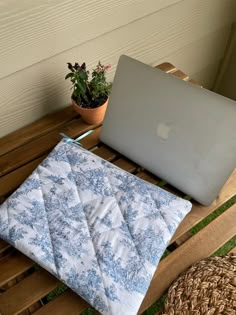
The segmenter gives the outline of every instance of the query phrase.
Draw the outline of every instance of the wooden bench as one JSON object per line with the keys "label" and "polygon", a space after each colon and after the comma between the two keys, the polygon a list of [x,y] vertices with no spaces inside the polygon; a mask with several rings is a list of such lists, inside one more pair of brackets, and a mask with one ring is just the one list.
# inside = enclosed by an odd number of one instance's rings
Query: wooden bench
{"label": "wooden bench", "polygon": [[[100,126],[89,126],[82,121],[70,106],[59,112],[49,115],[33,124],[4,137],[0,141],[0,201],[3,202],[22,182],[47,155],[61,138],[60,131],[71,137],[77,137],[90,129],[94,129],[93,133],[84,138],[81,142],[86,149],[93,149],[94,153],[122,168],[154,184],[164,184],[161,180],[141,168],[99,141]],[[192,237],[189,230],[236,194],[236,172],[234,172],[213,204],[205,208],[193,201],[193,208],[179,227],[170,243],[170,253],[162,259],[152,281],[149,289],[140,309],[139,314],[143,312],[158,300],[180,273],[193,263],[212,254],[226,242],[236,235],[236,203]],[[43,269],[37,266],[32,261],[0,239],[0,315],[26,314],[45,315],[51,314],[60,315],[72,315],[79,314],[90,306],[69,289],[45,305],[45,297],[56,288],[61,285],[59,281]],[[197,84],[186,75],[167,62],[157,67],[162,70],[168,72],[184,80]],[[182,196],[184,195],[166,183],[163,188]]]}

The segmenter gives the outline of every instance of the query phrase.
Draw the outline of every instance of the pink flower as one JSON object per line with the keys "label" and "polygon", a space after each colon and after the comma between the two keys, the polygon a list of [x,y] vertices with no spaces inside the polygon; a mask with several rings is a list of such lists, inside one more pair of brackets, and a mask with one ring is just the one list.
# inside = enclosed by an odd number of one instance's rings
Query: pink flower
{"label": "pink flower", "polygon": [[96,69],[97,72],[102,72],[103,71],[103,67],[102,66],[98,66]]}
{"label": "pink flower", "polygon": [[111,69],[111,64],[107,64],[105,67],[105,70],[107,70]]}

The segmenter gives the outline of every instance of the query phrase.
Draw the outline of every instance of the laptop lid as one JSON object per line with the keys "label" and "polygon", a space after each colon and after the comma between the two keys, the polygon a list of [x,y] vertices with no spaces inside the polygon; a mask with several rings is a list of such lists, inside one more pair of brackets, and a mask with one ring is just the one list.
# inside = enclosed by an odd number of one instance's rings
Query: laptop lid
{"label": "laptop lid", "polygon": [[207,90],[185,82],[171,75],[151,67],[124,55],[120,57],[115,76],[108,106],[100,137],[101,141],[108,145],[166,181],[204,205],[210,204],[216,197],[223,185],[234,169],[236,164],[236,102]]}

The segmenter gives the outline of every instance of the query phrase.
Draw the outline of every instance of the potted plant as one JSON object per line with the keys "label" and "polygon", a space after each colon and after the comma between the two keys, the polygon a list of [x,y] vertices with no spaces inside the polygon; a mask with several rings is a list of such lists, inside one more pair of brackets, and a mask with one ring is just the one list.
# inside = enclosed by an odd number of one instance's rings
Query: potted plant
{"label": "potted plant", "polygon": [[71,98],[73,107],[82,117],[85,122],[89,124],[98,124],[102,122],[104,117],[105,113],[107,107],[108,99],[111,89],[111,83],[108,83],[106,79],[106,73],[111,67],[111,65],[102,65],[99,61],[95,69],[92,70],[91,78],[90,80],[90,75],[86,68],[86,64],[82,62],[82,66],[77,63],[74,64],[68,63],[68,69],[71,71],[66,75],[65,79],[69,78],[72,83],[73,87],[73,92]]}

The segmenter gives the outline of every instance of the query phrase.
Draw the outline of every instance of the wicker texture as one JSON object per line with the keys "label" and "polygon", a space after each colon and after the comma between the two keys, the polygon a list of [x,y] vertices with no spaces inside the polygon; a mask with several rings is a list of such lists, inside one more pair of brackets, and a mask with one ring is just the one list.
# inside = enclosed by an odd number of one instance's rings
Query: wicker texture
{"label": "wicker texture", "polygon": [[165,302],[164,315],[214,315],[218,314],[231,315],[236,315],[236,254],[230,254],[220,257],[210,257],[194,264],[175,281],[170,288]]}

